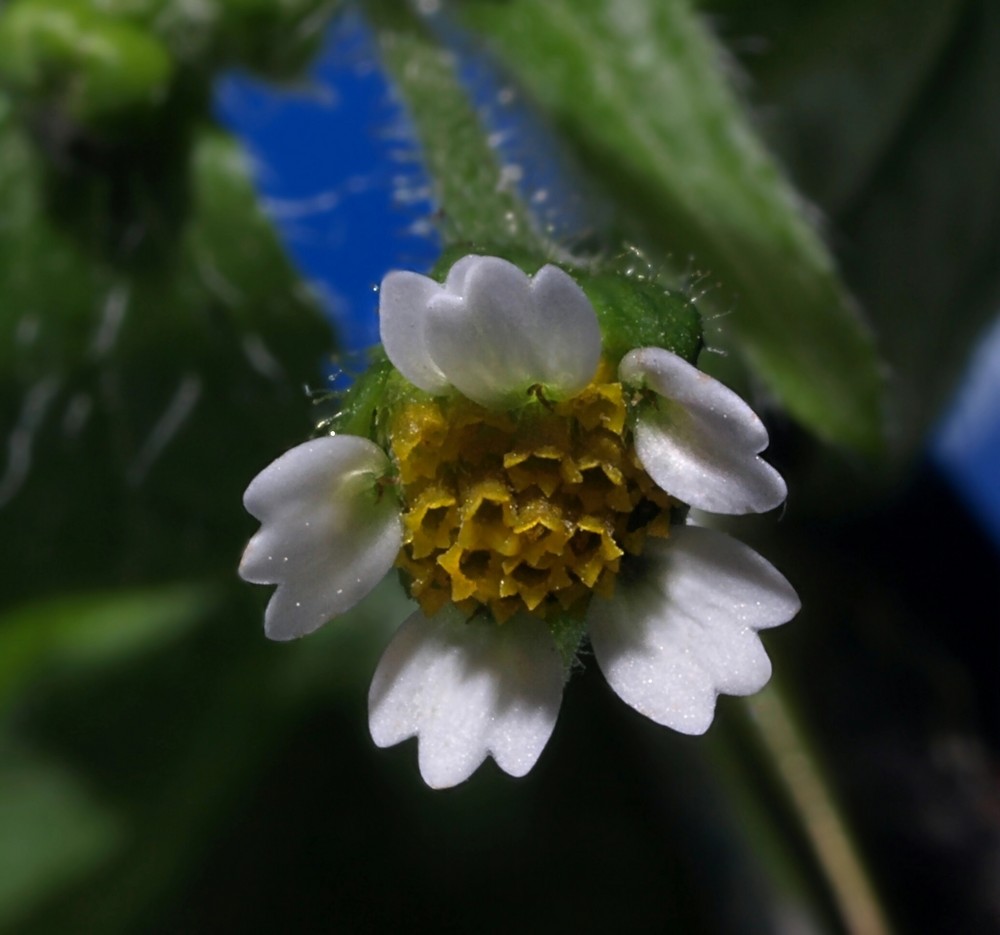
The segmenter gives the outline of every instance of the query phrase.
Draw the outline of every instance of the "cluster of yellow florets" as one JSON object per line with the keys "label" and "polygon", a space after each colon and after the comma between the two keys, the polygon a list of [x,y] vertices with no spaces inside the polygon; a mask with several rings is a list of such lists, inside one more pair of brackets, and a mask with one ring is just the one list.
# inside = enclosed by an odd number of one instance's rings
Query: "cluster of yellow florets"
{"label": "cluster of yellow florets", "polygon": [[667,537],[671,499],[645,474],[631,444],[622,385],[597,379],[573,399],[552,404],[541,398],[514,412],[490,411],[460,396],[405,402],[393,415],[390,431],[392,453],[398,469],[404,537],[397,563],[408,576],[410,592],[429,616],[451,601],[470,614],[485,606],[500,623],[521,610],[545,618],[556,612],[583,613],[593,592],[610,597],[623,555],[639,555],[648,536]]}

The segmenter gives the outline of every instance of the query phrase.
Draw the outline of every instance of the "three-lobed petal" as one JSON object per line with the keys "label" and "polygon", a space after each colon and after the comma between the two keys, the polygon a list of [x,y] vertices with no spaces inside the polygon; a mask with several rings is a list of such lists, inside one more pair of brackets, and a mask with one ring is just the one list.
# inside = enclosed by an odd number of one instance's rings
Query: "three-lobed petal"
{"label": "three-lobed petal", "polygon": [[787,491],[781,475],[758,455],[768,445],[768,434],[759,417],[735,392],[671,352],[658,348],[642,348],[629,352],[621,361],[619,372],[622,382],[652,390],[657,396],[641,409],[634,432],[636,450],[645,470],[660,487],[692,507],[714,513],[735,514],[769,511],[784,501]]}
{"label": "three-lobed petal", "polygon": [[576,281],[560,268],[548,264],[531,277],[509,261],[496,257],[466,256],[453,265],[443,285],[412,273],[392,272],[384,278],[380,292],[380,324],[382,340],[390,360],[408,380],[429,393],[441,393],[450,385],[467,397],[488,408],[513,408],[526,402],[533,387],[541,387],[550,399],[568,398],[578,393],[592,380],[601,354],[601,334],[594,308]]}
{"label": "three-lobed petal", "polygon": [[717,694],[746,695],[760,690],[770,677],[771,666],[756,631],[789,621],[799,610],[799,599],[786,579],[754,550],[716,531],[692,526],[674,528],[668,541],[650,541],[629,587],[621,587],[612,601],[595,599],[588,614],[589,633],[596,659],[609,685],[628,705],[656,722],[687,734],[701,734],[712,722]]}
{"label": "three-lobed petal", "polygon": [[260,584],[279,584],[265,611],[265,633],[273,640],[287,640],[306,635],[357,603],[379,582],[393,564],[401,546],[402,530],[397,503],[380,489],[378,480],[389,471],[389,459],[377,445],[366,439],[348,435],[317,438],[291,449],[258,474],[245,491],[244,506],[263,524],[246,547],[239,571],[244,580]]}
{"label": "three-lobed petal", "polygon": [[372,738],[379,747],[390,746],[417,735],[419,768],[426,783],[433,788],[447,788],[468,779],[489,754],[506,773],[521,777],[532,768],[553,731],[559,709],[565,675],[564,665],[544,623],[527,617],[515,617],[501,625],[475,618],[467,621],[455,608],[447,608],[430,619],[418,610],[398,630],[379,662],[369,693],[369,719]]}

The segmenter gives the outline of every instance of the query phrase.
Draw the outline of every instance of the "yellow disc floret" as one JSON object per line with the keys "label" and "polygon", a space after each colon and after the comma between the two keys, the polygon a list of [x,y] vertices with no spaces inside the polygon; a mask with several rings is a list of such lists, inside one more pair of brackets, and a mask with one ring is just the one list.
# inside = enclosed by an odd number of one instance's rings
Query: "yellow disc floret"
{"label": "yellow disc floret", "polygon": [[500,623],[521,610],[546,619],[556,613],[583,614],[593,592],[610,597],[623,556],[640,554],[648,536],[667,537],[671,500],[646,474],[633,450],[622,386],[599,378],[571,400],[551,404],[541,398],[512,413],[488,410],[462,397],[410,400],[397,407],[390,424],[391,450],[398,469],[404,537],[397,563],[407,576],[411,594],[429,616],[451,600],[470,614],[485,607]]}

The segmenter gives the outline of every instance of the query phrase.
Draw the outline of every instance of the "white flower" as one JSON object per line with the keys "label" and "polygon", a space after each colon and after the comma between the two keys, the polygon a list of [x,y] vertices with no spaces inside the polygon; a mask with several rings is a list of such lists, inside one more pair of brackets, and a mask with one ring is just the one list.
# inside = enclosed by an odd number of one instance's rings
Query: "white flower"
{"label": "white flower", "polygon": [[[573,277],[551,265],[530,276],[500,258],[468,256],[454,264],[443,285],[414,273],[392,272],[383,281],[380,300],[381,334],[390,362],[415,389],[385,420],[380,444],[347,434],[316,439],[287,452],[250,483],[244,504],[263,524],[248,546],[240,571],[248,581],[279,584],[264,618],[267,634],[276,640],[302,636],[357,603],[395,563],[402,567],[421,606],[398,630],[378,665],[369,694],[370,727],[374,742],[383,747],[418,736],[420,773],[433,788],[459,784],[489,755],[509,774],[521,776],[533,767],[555,725],[567,668],[548,621],[576,614],[587,629],[598,664],[616,694],[651,719],[685,733],[702,733],[711,723],[717,694],[750,694],[765,685],[771,668],[756,631],[791,620],[800,604],[788,582],[757,553],[720,533],[689,526],[666,527],[674,502],[728,515],[769,510],[783,502],[786,488],[779,474],[759,457],[768,439],[761,421],[735,393],[664,348],[631,350],[618,364],[617,382],[601,382],[601,331],[592,305]],[[625,426],[626,404],[633,408],[634,431]]]}

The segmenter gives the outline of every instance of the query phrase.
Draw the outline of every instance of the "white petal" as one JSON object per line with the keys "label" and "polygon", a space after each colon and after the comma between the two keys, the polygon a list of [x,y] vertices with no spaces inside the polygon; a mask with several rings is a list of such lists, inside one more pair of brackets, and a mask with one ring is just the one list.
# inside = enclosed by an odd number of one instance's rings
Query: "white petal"
{"label": "white petal", "polygon": [[539,363],[546,368],[545,376],[536,381],[556,391],[563,397],[571,397],[582,391],[594,376],[601,355],[602,337],[596,314],[590,301],[575,280],[558,266],[545,265],[532,278],[531,288],[535,314],[533,319],[535,347],[541,348]]}
{"label": "white petal", "polygon": [[544,266],[532,279],[512,263],[496,257],[466,257],[449,277],[447,291],[430,300],[426,344],[437,366],[453,386],[470,399],[492,409],[526,403],[531,386],[541,385],[553,400],[571,396],[583,389],[594,375],[600,355],[601,337],[596,315],[586,295],[569,275],[555,266]]}
{"label": "white petal", "polygon": [[432,279],[412,272],[397,271],[388,273],[383,279],[379,293],[380,334],[385,351],[393,365],[414,385],[430,393],[442,393],[448,386],[448,382],[434,362],[427,347],[426,327],[428,306],[432,298],[445,292],[444,288]]}
{"label": "white petal", "polygon": [[453,295],[460,296],[464,293],[466,280],[469,273],[478,266],[483,257],[478,255],[466,255],[455,262],[450,269],[445,280],[445,290]]}
{"label": "white petal", "polygon": [[641,411],[635,431],[636,450],[646,471],[662,489],[695,508],[717,513],[738,514],[767,511],[779,505],[786,498],[786,486],[779,473],[757,454],[768,446],[768,435],[760,419],[739,396],[723,384],[668,351],[657,348],[643,348],[629,352],[623,359],[619,371],[622,382],[651,388],[660,397]]}
{"label": "white petal", "polygon": [[270,639],[287,640],[310,633],[363,598],[390,569],[401,547],[402,532],[397,503],[376,484],[389,470],[389,460],[379,447],[367,439],[347,435],[319,438],[294,447],[262,471],[250,484],[244,496],[244,507],[263,524],[248,544],[239,569],[243,579],[260,584],[279,584],[265,612],[265,632]]}
{"label": "white petal", "polygon": [[765,686],[772,669],[756,631],[786,622],[797,613],[801,602],[785,578],[754,550],[716,531],[689,526],[673,529],[667,541],[649,542],[633,581],[622,581],[613,601],[595,599],[589,612],[589,632],[596,659],[611,688],[629,705],[656,722],[688,734],[702,734],[712,722],[717,694],[747,695]]}
{"label": "white petal", "polygon": [[544,623],[530,618],[513,618],[502,625],[478,619],[467,621],[451,607],[429,619],[417,611],[401,626],[379,662],[369,693],[369,721],[372,738],[379,747],[391,746],[413,736],[418,736],[418,762],[423,779],[433,788],[447,788],[466,780],[489,754],[507,774],[522,776],[532,768],[553,731],[560,704],[565,674],[563,664]]}

